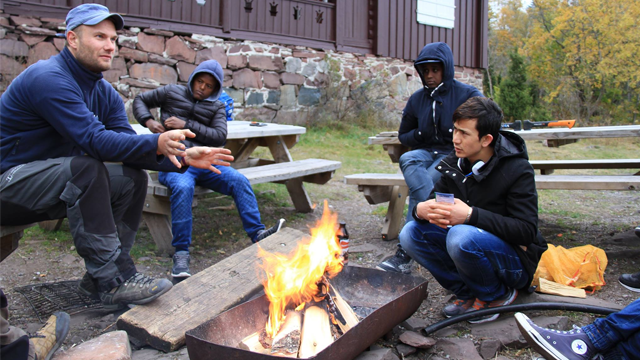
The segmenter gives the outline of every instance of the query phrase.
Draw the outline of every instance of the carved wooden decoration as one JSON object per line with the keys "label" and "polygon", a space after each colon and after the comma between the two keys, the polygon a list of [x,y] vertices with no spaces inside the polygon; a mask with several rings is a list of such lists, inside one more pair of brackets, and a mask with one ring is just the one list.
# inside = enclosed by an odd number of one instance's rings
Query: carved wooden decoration
{"label": "carved wooden decoration", "polygon": [[270,15],[275,17],[276,16],[278,12],[277,8],[279,4],[278,4],[274,2],[270,3]]}
{"label": "carved wooden decoration", "polygon": [[251,13],[253,8],[252,6],[252,2],[255,0],[245,0],[245,7],[244,5],[245,10],[247,13]]}
{"label": "carved wooden decoration", "polygon": [[316,12],[316,21],[318,24],[322,24],[323,20],[323,11],[319,10],[318,10]]}
{"label": "carved wooden decoration", "polygon": [[302,9],[298,6],[296,6],[292,9],[294,9],[294,15],[293,13],[294,20],[299,20],[301,17]]}

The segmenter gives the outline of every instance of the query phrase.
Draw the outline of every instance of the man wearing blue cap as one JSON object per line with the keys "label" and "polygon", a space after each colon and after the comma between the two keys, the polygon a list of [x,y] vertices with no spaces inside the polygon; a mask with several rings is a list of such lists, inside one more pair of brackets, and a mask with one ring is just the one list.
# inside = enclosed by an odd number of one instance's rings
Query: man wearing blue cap
{"label": "man wearing blue cap", "polygon": [[172,287],[169,279],[155,279],[138,272],[129,254],[139,225],[147,187],[147,175],[142,169],[185,172],[189,165],[219,173],[211,164],[227,166],[232,159],[229,150],[205,147],[186,148],[180,141],[197,136],[189,130],[174,130],[159,134],[137,135],[130,125],[120,96],[100,73],[109,69],[116,50],[117,30],[123,29],[123,18],[98,4],[83,4],[71,10],[66,19],[66,46],[60,54],[30,66],[15,79],[0,99],[0,125],[2,129],[0,136],[0,197],[2,225],[17,225],[67,217],[78,254],[83,257],[87,271],[80,285],[80,290],[90,296],[99,296],[105,308],[117,308],[127,304],[145,304],[155,299]]}
{"label": "man wearing blue cap", "polygon": [[[222,68],[216,60],[209,60],[200,63],[190,76],[187,85],[169,85],[137,95],[133,104],[133,113],[137,121],[155,133],[162,133],[169,129],[190,129],[198,134],[195,139],[186,140],[191,145],[224,146],[227,138],[227,119],[225,113],[225,104],[219,101],[222,93],[222,84],[224,76]],[[173,259],[172,277],[177,278],[185,278],[191,276],[189,267],[190,257],[189,252],[192,230],[192,204],[195,185],[200,185],[220,193],[233,197],[245,231],[253,242],[257,242],[280,230],[285,219],[280,219],[277,224],[268,229],[262,223],[257,201],[249,180],[239,172],[230,167],[219,167],[221,174],[215,174],[205,170],[191,168],[182,174],[166,172],[160,172],[159,181],[171,189],[171,215],[173,239],[172,244],[176,250]],[[162,117],[156,121],[149,110],[160,107]]]}

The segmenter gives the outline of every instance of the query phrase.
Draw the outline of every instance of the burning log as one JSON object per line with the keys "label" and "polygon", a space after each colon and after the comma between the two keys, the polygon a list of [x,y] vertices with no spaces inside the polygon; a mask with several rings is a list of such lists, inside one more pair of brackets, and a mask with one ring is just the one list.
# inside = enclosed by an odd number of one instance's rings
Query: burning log
{"label": "burning log", "polygon": [[301,339],[301,327],[302,317],[300,311],[289,311],[286,315],[285,321],[276,335],[273,340],[271,348],[271,354],[286,357],[296,358],[299,350]]}
{"label": "burning log", "polygon": [[331,333],[331,325],[328,312],[322,306],[313,305],[306,308],[304,315],[304,320],[302,328],[300,348],[299,351],[299,358],[309,358],[315,355],[333,343],[334,339]]}
{"label": "burning log", "polygon": [[347,331],[358,324],[359,320],[357,316],[349,304],[346,302],[335,288],[336,287],[331,286],[329,296],[333,301],[337,310],[341,317],[336,316],[337,323],[341,330],[344,335]]}
{"label": "burning log", "polygon": [[237,347],[241,349],[258,353],[267,354],[269,353],[269,350],[264,347],[261,340],[261,335],[266,332],[264,331],[260,332],[256,332],[250,335],[243,339]]}

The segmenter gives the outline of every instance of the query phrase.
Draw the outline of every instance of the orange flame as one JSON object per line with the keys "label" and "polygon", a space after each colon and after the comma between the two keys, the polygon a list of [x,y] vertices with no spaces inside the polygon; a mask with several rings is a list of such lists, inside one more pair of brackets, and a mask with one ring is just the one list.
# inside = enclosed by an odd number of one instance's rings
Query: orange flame
{"label": "orange flame", "polygon": [[325,273],[329,278],[333,277],[341,271],[343,266],[340,246],[336,239],[338,229],[337,214],[331,212],[325,199],[322,218],[317,222],[316,227],[310,229],[311,237],[303,238],[295,249],[288,255],[267,252],[258,246],[258,255],[262,260],[261,268],[265,271],[266,278],[263,282],[266,295],[270,301],[269,318],[266,327],[267,334],[274,337],[284,321],[287,306],[297,307],[311,300],[318,291],[317,283]]}

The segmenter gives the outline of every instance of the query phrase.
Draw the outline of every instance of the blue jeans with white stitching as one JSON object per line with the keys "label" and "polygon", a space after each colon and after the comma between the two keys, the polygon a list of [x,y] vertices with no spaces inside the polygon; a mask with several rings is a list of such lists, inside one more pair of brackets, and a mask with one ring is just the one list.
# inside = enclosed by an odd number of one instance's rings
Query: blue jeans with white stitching
{"label": "blue jeans with white stitching", "polygon": [[458,299],[467,300],[477,298],[483,301],[493,301],[506,295],[509,288],[519,289],[527,286],[528,275],[522,264],[518,255],[511,245],[494,235],[486,231],[470,225],[457,225],[448,229],[444,229],[432,224],[424,224],[414,221],[405,225],[399,236],[400,242],[404,250],[419,264],[428,269],[441,286],[455,293]]}
{"label": "blue jeans with white stitching", "polygon": [[171,189],[172,193],[170,198],[171,204],[172,231],[173,235],[172,245],[179,251],[188,251],[192,238],[192,204],[195,185],[202,186],[225,195],[229,195],[233,197],[245,231],[252,240],[256,237],[259,231],[266,228],[262,223],[256,198],[250,183],[247,178],[236,170],[230,167],[213,165],[222,173],[218,174],[208,170],[191,167],[184,173],[159,172],[159,182]]}

